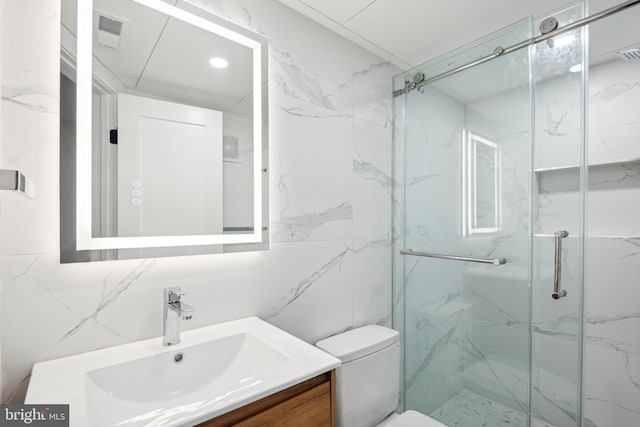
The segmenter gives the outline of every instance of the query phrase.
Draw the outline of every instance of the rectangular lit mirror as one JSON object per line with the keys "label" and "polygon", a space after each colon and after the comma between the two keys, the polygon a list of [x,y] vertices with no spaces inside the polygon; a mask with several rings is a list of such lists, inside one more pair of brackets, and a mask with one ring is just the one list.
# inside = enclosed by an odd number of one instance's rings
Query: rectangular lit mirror
{"label": "rectangular lit mirror", "polygon": [[491,233],[499,231],[501,227],[501,150],[497,144],[470,131],[465,131],[463,145],[463,234],[470,235],[482,233]]}
{"label": "rectangular lit mirror", "polygon": [[214,15],[183,0],[62,0],[61,39],[61,250],[63,262],[214,253],[228,251],[264,249],[267,242],[267,166],[268,162],[267,119],[267,40],[262,36]]}

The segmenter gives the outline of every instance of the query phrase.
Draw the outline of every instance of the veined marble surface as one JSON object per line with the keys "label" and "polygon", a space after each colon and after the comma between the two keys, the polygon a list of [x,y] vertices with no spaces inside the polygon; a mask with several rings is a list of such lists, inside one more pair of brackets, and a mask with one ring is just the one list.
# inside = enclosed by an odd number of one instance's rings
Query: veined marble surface
{"label": "veined marble surface", "polygon": [[[581,246],[582,220],[578,164],[581,157],[581,83],[579,73],[537,80],[533,168],[566,167],[563,171],[537,173],[534,180],[533,253],[528,253],[529,213],[528,142],[532,132],[528,123],[517,121],[513,90],[465,105],[433,88],[407,96],[406,102],[396,102],[396,139],[407,143],[397,150],[399,176],[394,204],[398,229],[407,233],[395,236],[396,247],[446,253],[508,254],[510,268],[483,272],[482,268],[448,267],[439,261],[396,256],[395,282],[394,297],[398,323],[406,325],[407,382],[410,386],[406,407],[430,412],[463,390],[473,389],[487,398],[516,407],[527,400],[528,370],[515,368],[518,362],[527,363],[529,282],[532,286],[533,352],[532,402],[536,425],[575,426],[580,388],[579,361],[584,357],[584,426],[640,426],[640,327],[638,309],[638,274],[640,195],[640,63],[616,61],[591,67],[589,86],[588,164],[616,163],[589,169],[586,277],[582,278]],[[506,149],[504,189],[506,234],[492,238],[460,239],[459,146],[463,127],[478,126]],[[563,247],[563,285],[569,297],[555,302],[550,296],[553,279],[553,232],[560,229],[572,230]],[[582,291],[584,295],[584,352],[579,345]],[[529,255],[535,259],[530,281],[527,265]],[[511,269],[513,259],[519,267]]]}
{"label": "veined marble surface", "polygon": [[3,167],[19,169],[37,185],[37,196],[34,200],[0,193],[0,250],[4,260],[2,271],[2,339],[3,401],[21,402],[34,362],[152,337],[161,334],[161,288],[180,285],[186,292],[185,300],[196,307],[195,318],[183,324],[185,330],[254,314],[309,342],[367,323],[391,324],[391,77],[400,70],[274,0],[191,0],[198,5],[267,36],[270,41],[270,250],[261,252],[60,265],[59,260],[58,86],[60,3],[26,0],[4,2],[3,36],[2,131]]}
{"label": "veined marble surface", "polygon": [[465,389],[459,393],[439,408],[428,415],[450,427],[497,427],[501,426],[522,427],[526,427],[526,416],[522,413],[469,390]]}

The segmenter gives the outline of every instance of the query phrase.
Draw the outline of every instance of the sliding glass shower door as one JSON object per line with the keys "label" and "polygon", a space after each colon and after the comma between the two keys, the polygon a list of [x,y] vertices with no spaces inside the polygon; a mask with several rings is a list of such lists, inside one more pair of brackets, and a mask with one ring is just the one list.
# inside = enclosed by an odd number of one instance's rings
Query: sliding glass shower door
{"label": "sliding glass shower door", "polygon": [[[426,79],[537,35],[533,20],[527,19],[454,53],[396,78],[395,88],[408,90],[394,99],[395,117],[396,237],[394,251],[394,323],[404,334],[404,408],[418,410],[450,426],[480,426],[575,425],[578,419],[580,351],[576,322],[581,302],[583,192],[580,143],[581,92],[580,77],[569,76],[568,63],[581,57],[566,57],[566,45],[524,48],[424,85]],[[563,159],[574,167],[557,176],[542,161],[558,155],[557,149],[573,150]],[[555,179],[575,179],[575,193],[568,199],[553,194]],[[572,372],[558,372],[557,359],[572,358]],[[553,85],[561,85],[564,98],[562,103],[551,95]],[[574,19],[577,11],[557,17],[560,22]],[[557,216],[556,208],[570,212],[569,216]],[[558,363],[566,370],[569,360]],[[544,142],[536,147],[538,137]]]}

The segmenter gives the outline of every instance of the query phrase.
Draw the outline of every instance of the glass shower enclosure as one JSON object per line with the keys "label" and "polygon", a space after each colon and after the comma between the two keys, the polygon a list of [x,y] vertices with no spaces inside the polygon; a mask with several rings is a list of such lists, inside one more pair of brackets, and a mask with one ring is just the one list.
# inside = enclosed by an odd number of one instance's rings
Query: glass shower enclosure
{"label": "glass shower enclosure", "polygon": [[[585,60],[584,27],[451,74],[446,72],[483,57],[501,47],[507,47],[539,35],[543,19],[528,18],[455,52],[395,77],[394,84],[394,143],[396,191],[394,197],[394,325],[403,332],[403,408],[418,410],[450,426],[577,426],[581,420],[582,322],[585,190],[584,114],[585,73],[577,69]],[[576,5],[552,14],[560,27],[584,17],[583,5]]]}

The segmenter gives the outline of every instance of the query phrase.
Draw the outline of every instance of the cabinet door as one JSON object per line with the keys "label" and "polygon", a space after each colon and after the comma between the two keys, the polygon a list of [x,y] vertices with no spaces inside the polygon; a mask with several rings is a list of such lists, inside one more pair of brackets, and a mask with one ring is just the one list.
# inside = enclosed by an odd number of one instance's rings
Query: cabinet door
{"label": "cabinet door", "polygon": [[336,378],[335,369],[281,391],[235,410],[199,424],[198,427],[228,427],[232,426],[253,427],[261,426],[268,427],[335,427],[336,411],[336,403],[335,386]]}
{"label": "cabinet door", "polygon": [[326,427],[332,425],[331,418],[331,404],[330,383],[324,383],[311,389],[241,422],[237,425],[243,427],[297,426],[304,427]]}

